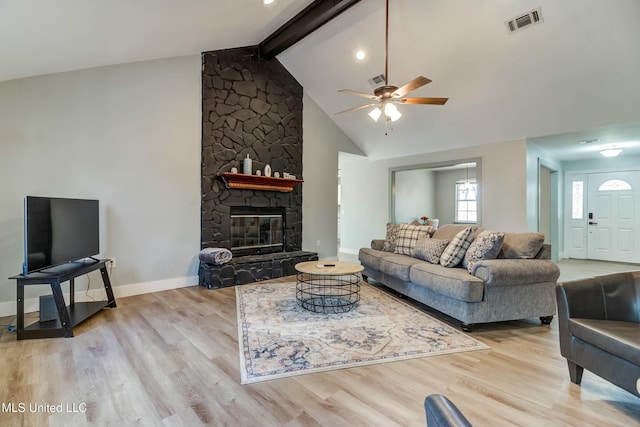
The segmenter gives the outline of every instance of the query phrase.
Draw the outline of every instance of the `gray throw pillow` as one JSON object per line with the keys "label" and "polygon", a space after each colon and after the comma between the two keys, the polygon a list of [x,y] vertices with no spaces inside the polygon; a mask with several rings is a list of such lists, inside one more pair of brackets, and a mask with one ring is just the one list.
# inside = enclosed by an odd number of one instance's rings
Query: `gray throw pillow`
{"label": "gray throw pillow", "polygon": [[535,257],[542,247],[544,242],[544,233],[526,232],[521,233],[505,233],[501,254],[501,257],[509,259],[530,259]]}
{"label": "gray throw pillow", "polygon": [[386,235],[384,244],[382,250],[386,252],[394,252],[396,247],[396,243],[398,235],[400,228],[400,224],[387,223],[386,228]]}
{"label": "gray throw pillow", "polygon": [[498,255],[502,247],[504,238],[504,232],[487,230],[478,234],[475,240],[473,240],[466,252],[463,262],[463,267],[467,268],[470,273],[472,273],[474,267],[477,262],[481,260],[495,259]]}
{"label": "gray throw pillow", "polygon": [[472,242],[474,229],[472,227],[468,227],[460,231],[459,231],[445,249],[440,259],[440,264],[445,267],[455,267],[462,261],[468,248]]}
{"label": "gray throw pillow", "polygon": [[420,237],[417,241],[415,246],[412,251],[411,256],[415,258],[424,260],[432,264],[439,264],[442,253],[449,244],[449,240]]}

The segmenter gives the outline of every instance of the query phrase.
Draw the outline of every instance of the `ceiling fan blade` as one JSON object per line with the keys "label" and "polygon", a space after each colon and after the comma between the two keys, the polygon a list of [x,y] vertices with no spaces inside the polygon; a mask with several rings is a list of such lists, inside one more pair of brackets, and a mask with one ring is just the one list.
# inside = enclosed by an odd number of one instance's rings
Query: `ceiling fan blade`
{"label": "ceiling fan blade", "polygon": [[424,98],[405,98],[395,99],[392,101],[402,104],[421,104],[444,105],[449,98]]}
{"label": "ceiling fan blade", "polygon": [[431,80],[422,76],[418,76],[418,77],[409,82],[395,91],[393,95],[394,99],[396,97],[400,98],[413,91],[431,82]]}
{"label": "ceiling fan blade", "polygon": [[355,95],[363,97],[370,99],[378,99],[378,97],[374,95],[348,89],[341,89],[343,90],[338,90],[338,92]]}
{"label": "ceiling fan blade", "polygon": [[344,113],[358,110],[374,106],[378,106],[380,104],[376,103],[372,103],[370,104],[364,105],[352,108],[342,111],[335,113],[336,114],[340,114]]}

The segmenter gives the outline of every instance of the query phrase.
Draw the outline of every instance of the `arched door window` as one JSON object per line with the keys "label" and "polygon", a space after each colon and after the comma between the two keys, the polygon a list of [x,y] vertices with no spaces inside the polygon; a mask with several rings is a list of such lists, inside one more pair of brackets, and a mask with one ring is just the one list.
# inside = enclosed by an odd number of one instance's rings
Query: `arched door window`
{"label": "arched door window", "polygon": [[627,182],[623,180],[616,179],[606,181],[599,186],[598,191],[625,191],[632,190],[631,185]]}

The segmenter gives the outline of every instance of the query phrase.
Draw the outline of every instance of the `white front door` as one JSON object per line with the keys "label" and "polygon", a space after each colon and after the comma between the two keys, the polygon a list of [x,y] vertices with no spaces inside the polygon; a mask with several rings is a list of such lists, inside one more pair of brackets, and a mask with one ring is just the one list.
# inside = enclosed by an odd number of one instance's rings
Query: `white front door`
{"label": "white front door", "polygon": [[629,171],[631,172],[598,173],[588,174],[587,221],[587,256],[590,259],[623,262],[640,263],[640,171]]}

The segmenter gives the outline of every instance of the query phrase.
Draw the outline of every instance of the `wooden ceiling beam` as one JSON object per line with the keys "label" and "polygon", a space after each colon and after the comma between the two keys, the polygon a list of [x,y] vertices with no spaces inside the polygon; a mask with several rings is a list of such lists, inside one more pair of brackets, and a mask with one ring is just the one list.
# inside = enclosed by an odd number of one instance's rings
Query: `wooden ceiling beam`
{"label": "wooden ceiling beam", "polygon": [[270,59],[292,46],[352,6],[361,0],[316,0],[264,40],[258,45],[260,56],[265,59]]}

